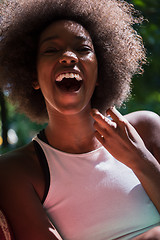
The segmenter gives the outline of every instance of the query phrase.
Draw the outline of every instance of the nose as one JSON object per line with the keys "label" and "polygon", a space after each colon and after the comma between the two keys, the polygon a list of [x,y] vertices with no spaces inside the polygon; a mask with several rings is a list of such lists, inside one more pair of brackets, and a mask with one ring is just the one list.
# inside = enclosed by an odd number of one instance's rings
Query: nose
{"label": "nose", "polygon": [[66,50],[68,51],[65,51],[61,57],[60,56],[59,62],[65,64],[74,64],[78,62],[78,58],[74,52],[72,51]]}

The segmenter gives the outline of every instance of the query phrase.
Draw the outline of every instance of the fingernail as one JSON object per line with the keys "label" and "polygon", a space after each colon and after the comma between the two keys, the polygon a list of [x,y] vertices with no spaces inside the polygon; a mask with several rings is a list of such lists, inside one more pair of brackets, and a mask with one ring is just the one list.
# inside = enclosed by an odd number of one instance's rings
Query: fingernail
{"label": "fingernail", "polygon": [[98,114],[100,112],[96,109],[92,109],[91,112],[92,115]]}

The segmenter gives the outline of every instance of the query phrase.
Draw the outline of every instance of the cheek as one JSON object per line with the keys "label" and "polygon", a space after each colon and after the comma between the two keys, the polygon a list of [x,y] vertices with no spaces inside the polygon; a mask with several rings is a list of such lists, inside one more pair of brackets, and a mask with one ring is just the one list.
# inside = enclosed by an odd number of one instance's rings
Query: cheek
{"label": "cheek", "polygon": [[88,77],[87,91],[90,96],[90,98],[93,93],[97,83],[98,79],[98,68],[96,59],[93,60],[95,61],[88,62],[88,74],[87,79]]}
{"label": "cheek", "polygon": [[98,73],[98,66],[96,57],[93,57],[91,62],[90,63],[90,73],[92,77],[92,79],[95,83],[97,81]]}
{"label": "cheek", "polygon": [[97,79],[98,71],[98,65],[97,60],[95,54],[91,53],[93,54],[89,54],[84,60],[86,66],[86,70],[88,73],[88,74]]}
{"label": "cheek", "polygon": [[52,68],[48,61],[44,61],[40,60],[37,62],[37,72],[39,83],[40,83],[42,82],[40,81],[47,80],[48,77],[50,77]]}

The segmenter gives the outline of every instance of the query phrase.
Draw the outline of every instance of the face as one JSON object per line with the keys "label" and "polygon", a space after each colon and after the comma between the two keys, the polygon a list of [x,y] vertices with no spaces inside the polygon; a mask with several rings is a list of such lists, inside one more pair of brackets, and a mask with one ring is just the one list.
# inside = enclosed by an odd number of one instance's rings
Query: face
{"label": "face", "polygon": [[79,24],[75,22],[64,20],[57,21],[52,24],[41,34],[39,42],[38,55],[37,61],[38,83],[35,87],[36,89],[40,88],[44,96],[48,112],[48,113],[56,111],[66,114],[75,114],[90,106],[90,100],[96,84],[97,78],[97,61],[92,41],[88,32]]}

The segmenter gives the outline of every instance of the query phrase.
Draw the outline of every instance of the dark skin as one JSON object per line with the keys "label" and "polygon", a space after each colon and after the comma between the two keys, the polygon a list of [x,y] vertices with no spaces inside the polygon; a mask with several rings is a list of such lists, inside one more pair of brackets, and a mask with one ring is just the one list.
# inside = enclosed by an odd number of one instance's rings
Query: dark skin
{"label": "dark skin", "polygon": [[[160,121],[159,116],[153,113],[144,111],[131,113],[123,117],[116,109],[112,108],[107,110],[107,114],[111,116],[113,120],[109,121],[105,113],[102,115],[96,110],[92,110],[90,104],[90,99],[97,82],[97,62],[92,43],[89,34],[80,25],[73,22],[65,21],[59,21],[50,26],[41,34],[37,66],[38,77],[39,81],[33,84],[35,89],[41,89],[45,98],[49,119],[48,125],[45,130],[45,133],[50,145],[65,152],[76,153],[82,153],[91,151],[99,147],[103,144],[110,153],[119,160],[131,168],[140,180],[147,193],[160,213],[160,195],[159,191],[160,173],[160,144],[159,140],[160,126]],[[44,174],[34,149],[33,142],[22,148],[8,154],[1,156],[0,177],[0,190],[1,192],[0,205],[6,214],[14,232],[16,240],[50,240],[61,239],[56,234],[47,217],[41,202],[44,196],[45,184]],[[68,72],[79,71],[84,80],[80,91],[76,93],[65,93],[58,90],[55,85],[55,80],[57,73],[63,73],[66,68]],[[141,236],[135,239],[159,239],[159,227],[153,229]],[[53,36],[53,31],[59,37],[45,42],[45,46],[41,43],[47,38]],[[75,36],[81,32],[81,37],[86,37],[77,42],[75,47]],[[53,50],[49,54],[45,52],[48,48]],[[89,49],[82,50],[82,46],[88,47]]]}
{"label": "dark skin", "polygon": [[[43,197],[44,193],[45,184],[43,172],[40,165],[34,149],[33,143],[31,143],[26,146],[20,149],[1,157],[0,180],[0,186],[3,192],[1,196],[1,205],[4,210],[5,211],[14,231],[17,239],[56,239],[53,234],[49,229],[51,226],[42,207],[41,201]],[[160,149],[159,142],[154,139],[154,148],[151,147],[153,143],[153,139],[158,138],[158,133],[153,135],[153,131],[151,131],[150,125],[154,126],[155,131],[159,126],[160,128],[159,117],[158,115],[148,112],[137,112],[126,115],[125,117],[136,129],[139,133],[149,151],[156,155],[158,154],[157,149]],[[159,234],[159,227],[154,229],[147,232],[149,235],[149,237],[152,232],[157,235],[157,240],[158,238],[157,231]],[[153,239],[151,238],[139,238],[139,237],[135,240],[142,239]],[[31,226],[35,226],[32,229]]]}

